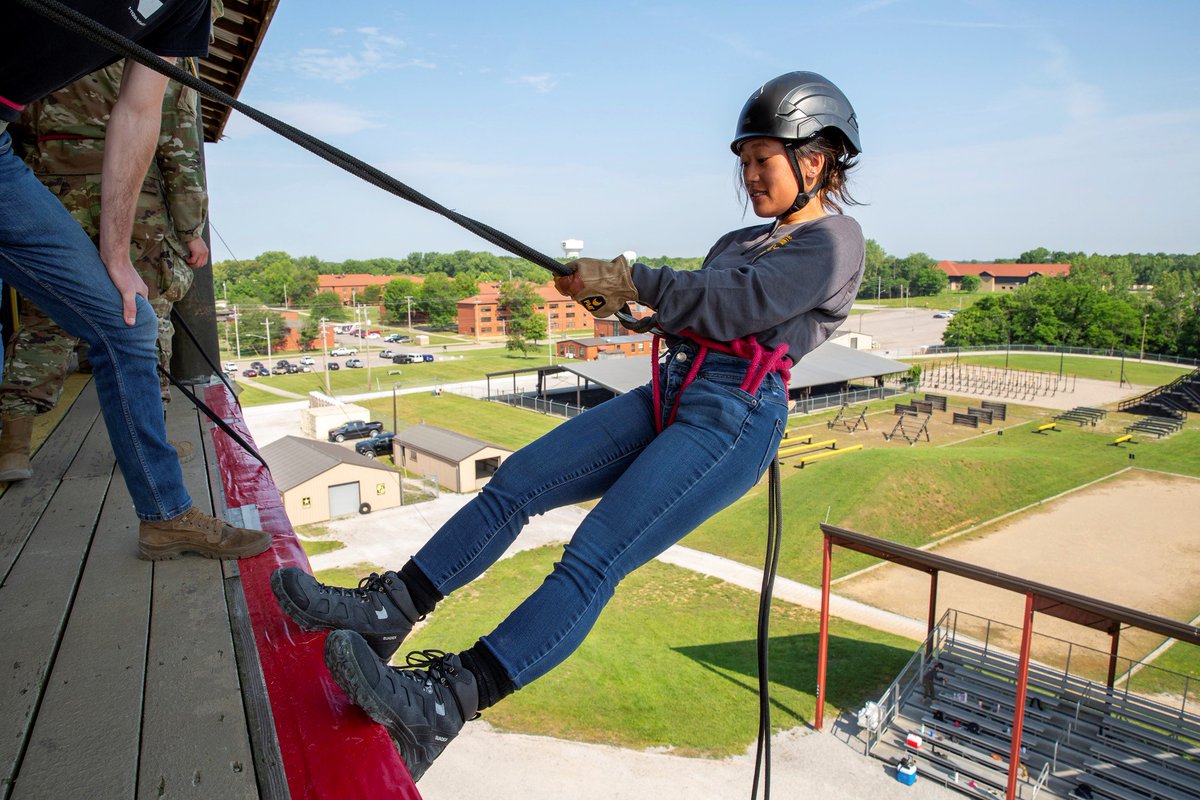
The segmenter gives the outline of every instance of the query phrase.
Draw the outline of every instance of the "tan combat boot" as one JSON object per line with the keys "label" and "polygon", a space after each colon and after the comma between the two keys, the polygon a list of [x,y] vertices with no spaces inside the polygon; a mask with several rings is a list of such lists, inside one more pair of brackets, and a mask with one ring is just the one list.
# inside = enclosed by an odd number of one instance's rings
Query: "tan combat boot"
{"label": "tan combat boot", "polygon": [[172,519],[160,521],[141,521],[139,529],[139,557],[148,560],[170,559],[189,552],[208,558],[233,559],[254,556],[267,550],[271,544],[271,533],[257,530],[237,528],[194,507]]}
{"label": "tan combat boot", "polygon": [[17,481],[31,478],[33,474],[30,458],[32,432],[34,416],[4,416],[3,427],[0,431],[0,481]]}

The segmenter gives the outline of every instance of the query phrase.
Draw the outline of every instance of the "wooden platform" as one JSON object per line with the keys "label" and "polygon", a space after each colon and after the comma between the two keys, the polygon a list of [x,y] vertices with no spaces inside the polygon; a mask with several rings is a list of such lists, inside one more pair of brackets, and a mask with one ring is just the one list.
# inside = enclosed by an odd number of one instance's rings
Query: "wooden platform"
{"label": "wooden platform", "polygon": [[[34,457],[35,477],[11,485],[0,498],[0,652],[5,673],[0,701],[0,799],[39,800],[56,797],[125,798],[272,798],[288,796],[269,712],[252,698],[266,697],[247,620],[237,563],[190,557],[150,564],[136,557],[137,519],[112,455],[94,390],[90,382]],[[211,441],[193,407],[182,398],[170,405],[169,437],[192,442],[196,454],[183,467],[186,484],[195,504],[207,511],[223,508]]]}

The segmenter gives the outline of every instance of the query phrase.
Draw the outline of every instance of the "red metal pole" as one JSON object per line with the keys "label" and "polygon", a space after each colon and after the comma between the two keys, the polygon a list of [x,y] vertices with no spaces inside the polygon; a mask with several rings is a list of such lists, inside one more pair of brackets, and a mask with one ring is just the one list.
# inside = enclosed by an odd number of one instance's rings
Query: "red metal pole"
{"label": "red metal pole", "polygon": [[1114,688],[1118,658],[1120,635],[1120,628],[1118,623],[1111,632],[1111,641],[1109,665],[1107,679],[1107,687],[1110,691]]}
{"label": "red metal pole", "polygon": [[933,645],[932,636],[936,623],[936,609],[938,582],[939,571],[933,570],[930,574],[930,594],[927,623],[926,656],[926,660],[931,659]]}
{"label": "red metal pole", "polygon": [[1023,626],[1015,700],[1015,706],[1011,740],[1011,746],[1006,794],[1007,800],[1017,800],[1017,781],[1020,762],[1022,733],[1027,690],[1034,609],[1034,595],[1030,592],[1026,597],[1026,605]]}
{"label": "red metal pole", "polygon": [[816,696],[815,726],[818,731],[822,730],[823,724],[828,652],[829,607],[831,576],[832,542],[828,534],[824,536],[819,634]]}

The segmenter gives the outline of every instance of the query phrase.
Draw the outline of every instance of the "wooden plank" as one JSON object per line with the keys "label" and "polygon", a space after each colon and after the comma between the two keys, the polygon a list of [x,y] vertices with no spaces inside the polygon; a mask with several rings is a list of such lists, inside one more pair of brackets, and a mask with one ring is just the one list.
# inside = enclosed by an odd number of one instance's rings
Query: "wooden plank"
{"label": "wooden plank", "polygon": [[99,417],[99,405],[93,386],[89,383],[33,458],[34,475],[30,479],[10,484],[0,499],[0,519],[4,519],[4,525],[0,526],[0,582],[7,576],[27,538],[58,488],[61,477],[79,451],[80,446]]}
{"label": "wooden plank", "polygon": [[[38,800],[79,795],[116,800],[134,797],[137,776],[137,750],[140,731],[146,632],[149,619],[151,565],[136,558],[137,521],[131,510],[131,500],[121,480],[113,480],[102,508],[72,610],[12,796],[13,800]],[[63,482],[73,487],[98,478]],[[81,490],[66,491],[69,496],[82,496]],[[100,507],[93,498],[90,508]]]}
{"label": "wooden plank", "polygon": [[[258,798],[257,788],[225,598],[221,561],[190,556],[155,563],[151,630],[147,659],[141,754],[137,797],[148,800],[162,798]],[[183,466],[184,481],[196,507],[212,512],[204,455],[195,408],[179,401],[172,403],[168,415],[168,437],[174,441],[187,440],[193,443],[195,456]]]}
{"label": "wooden plank", "polygon": [[0,640],[3,644],[5,669],[0,704],[0,782],[6,785],[25,774],[23,752],[34,729],[50,672],[67,619],[108,481],[102,477],[70,481],[68,491],[58,492],[45,510],[0,589]]}

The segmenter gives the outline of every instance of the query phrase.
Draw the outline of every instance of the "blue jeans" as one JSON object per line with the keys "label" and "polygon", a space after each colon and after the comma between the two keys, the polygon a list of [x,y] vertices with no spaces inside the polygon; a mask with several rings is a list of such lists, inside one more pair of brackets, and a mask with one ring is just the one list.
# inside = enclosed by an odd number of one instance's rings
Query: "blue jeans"
{"label": "blue jeans", "polygon": [[[482,491],[447,522],[413,558],[443,596],[471,581],[500,557],[532,516],[563,505],[602,498],[583,520],[544,583],[483,640],[519,689],[561,663],[581,644],[623,577],[669,548],[713,514],[739,498],[757,483],[773,458],[787,422],[787,395],[779,375],[771,374],[753,397],[740,388],[748,361],[729,355],[709,353],[695,381],[684,390],[675,422],[656,436],[651,389],[648,385],[608,401],[563,424],[508,458]],[[696,353],[691,343],[672,348],[660,368],[663,381],[663,416],[667,415]]]}
{"label": "blue jeans", "polygon": [[139,517],[145,520],[169,519],[190,509],[192,502],[184,486],[176,451],[167,442],[157,371],[157,319],[148,302],[138,297],[136,323],[129,327],[122,318],[122,303],[92,242],[56,198],[35,177],[13,151],[10,135],[0,132],[0,278],[38,306],[67,332],[86,341],[99,400],[113,450]]}

